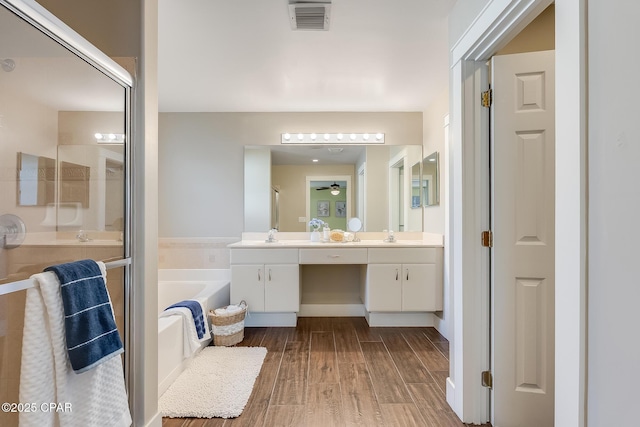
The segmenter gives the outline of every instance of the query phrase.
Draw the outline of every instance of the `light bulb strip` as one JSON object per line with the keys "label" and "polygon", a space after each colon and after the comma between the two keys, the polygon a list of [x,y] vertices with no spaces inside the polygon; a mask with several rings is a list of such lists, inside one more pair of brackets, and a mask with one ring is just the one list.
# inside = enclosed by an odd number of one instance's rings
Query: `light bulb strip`
{"label": "light bulb strip", "polygon": [[125,134],[119,133],[95,133],[94,136],[97,143],[104,144],[123,144],[125,140]]}
{"label": "light bulb strip", "polygon": [[385,133],[283,133],[281,136],[281,143],[284,144],[385,144]]}

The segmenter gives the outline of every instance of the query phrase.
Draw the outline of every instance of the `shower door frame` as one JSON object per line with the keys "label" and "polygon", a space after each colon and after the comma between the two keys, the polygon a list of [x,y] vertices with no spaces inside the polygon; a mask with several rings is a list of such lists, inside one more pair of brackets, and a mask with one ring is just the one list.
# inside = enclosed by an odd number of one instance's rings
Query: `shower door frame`
{"label": "shower door frame", "polygon": [[133,326],[130,308],[133,300],[133,291],[132,282],[133,272],[132,239],[133,234],[132,223],[132,204],[134,188],[133,183],[133,147],[134,93],[134,81],[131,75],[122,67],[33,0],[0,0],[0,5],[4,7],[98,70],[117,83],[124,89],[124,113],[125,119],[124,164],[125,168],[123,250],[123,259],[109,264],[123,268],[124,304],[124,326],[125,331],[124,344],[125,348],[124,359],[124,368],[125,382],[129,398],[129,405],[132,419],[136,420],[134,400],[134,389],[135,385],[131,374],[134,361],[134,352],[131,346]]}

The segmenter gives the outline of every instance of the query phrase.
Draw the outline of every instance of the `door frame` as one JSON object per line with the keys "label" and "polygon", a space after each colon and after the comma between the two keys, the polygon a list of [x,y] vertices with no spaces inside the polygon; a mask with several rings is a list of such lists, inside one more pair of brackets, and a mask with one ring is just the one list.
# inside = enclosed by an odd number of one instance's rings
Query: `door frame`
{"label": "door frame", "polygon": [[[452,301],[453,325],[451,338],[450,376],[447,380],[447,401],[461,419],[468,423],[484,423],[490,419],[489,394],[480,384],[480,372],[489,368],[489,330],[487,252],[479,244],[480,234],[488,225],[488,162],[483,161],[483,148],[488,142],[488,121],[479,105],[480,93],[487,88],[487,80],[482,78],[486,61],[554,1],[548,0],[490,0],[450,51],[450,115],[451,119],[448,169],[450,204],[445,233],[448,245],[444,248],[450,261],[445,266],[446,285]],[[555,425],[580,426],[585,424],[586,388],[586,236],[586,0],[555,0],[556,27],[556,172],[556,275],[555,308],[556,315],[555,338]]]}

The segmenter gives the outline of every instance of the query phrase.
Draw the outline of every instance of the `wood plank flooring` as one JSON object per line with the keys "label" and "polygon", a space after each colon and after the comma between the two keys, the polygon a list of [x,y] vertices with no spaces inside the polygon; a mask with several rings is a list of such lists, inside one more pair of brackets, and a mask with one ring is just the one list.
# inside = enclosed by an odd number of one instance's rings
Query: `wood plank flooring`
{"label": "wood plank flooring", "polygon": [[310,427],[349,426],[375,427],[424,426],[464,426],[445,401],[445,383],[448,372],[449,345],[446,339],[433,328],[370,328],[364,318],[341,318],[299,318],[296,328],[245,328],[245,340],[238,346],[262,346],[267,348],[268,353],[247,405],[242,415],[234,419],[181,419],[163,418],[163,427],[248,427],[299,426]]}

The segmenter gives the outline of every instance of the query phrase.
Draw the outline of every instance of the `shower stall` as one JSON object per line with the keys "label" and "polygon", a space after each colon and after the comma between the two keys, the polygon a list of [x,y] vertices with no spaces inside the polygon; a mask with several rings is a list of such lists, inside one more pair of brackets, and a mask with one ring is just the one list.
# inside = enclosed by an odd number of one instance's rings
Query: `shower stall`
{"label": "shower stall", "polygon": [[[131,105],[133,81],[129,73],[31,0],[0,0],[0,402],[19,402],[21,351],[26,290],[34,285],[30,276],[51,265],[88,258],[105,262],[108,268],[107,285],[112,300],[117,326],[125,346],[124,358],[125,382],[129,384],[130,349],[131,245]],[[18,425],[17,413],[0,412],[0,426]]]}

